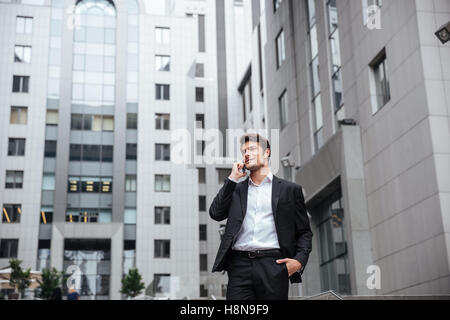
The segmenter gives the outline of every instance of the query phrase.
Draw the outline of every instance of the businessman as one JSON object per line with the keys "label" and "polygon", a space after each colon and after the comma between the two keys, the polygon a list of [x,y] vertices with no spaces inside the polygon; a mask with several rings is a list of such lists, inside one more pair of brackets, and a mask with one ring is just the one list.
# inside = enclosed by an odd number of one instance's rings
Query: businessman
{"label": "businessman", "polygon": [[[243,163],[235,163],[229,176],[211,204],[209,211],[211,218],[217,221],[228,219],[212,272],[227,270],[228,275],[227,300],[288,300],[289,281],[297,284],[302,281],[301,276],[307,263],[312,246],[312,235],[301,186],[274,176],[269,170],[269,159],[271,155],[270,142],[259,134],[245,134],[240,140]],[[251,173],[243,182],[237,182],[247,174],[241,171],[245,166]]]}

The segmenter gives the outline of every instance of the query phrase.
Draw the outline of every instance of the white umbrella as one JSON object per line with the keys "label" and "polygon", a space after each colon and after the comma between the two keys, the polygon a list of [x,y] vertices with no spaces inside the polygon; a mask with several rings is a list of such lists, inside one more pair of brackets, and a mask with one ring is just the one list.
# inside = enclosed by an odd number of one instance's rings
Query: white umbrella
{"label": "white umbrella", "polygon": [[[15,289],[9,285],[10,276],[12,271],[11,268],[3,268],[5,269],[0,269],[0,288],[3,289]],[[33,289],[37,288],[40,286],[37,280],[42,280],[42,272],[38,271],[30,271],[30,276],[31,280],[30,287],[28,288]]]}

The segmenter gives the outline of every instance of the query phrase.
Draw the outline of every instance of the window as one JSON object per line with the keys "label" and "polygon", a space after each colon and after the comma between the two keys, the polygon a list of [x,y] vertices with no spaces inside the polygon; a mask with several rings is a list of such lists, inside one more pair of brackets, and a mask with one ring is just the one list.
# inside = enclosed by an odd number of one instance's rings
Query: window
{"label": "window", "polygon": [[206,182],[206,169],[204,168],[197,168],[198,170],[198,183],[201,184],[205,184]]}
{"label": "window", "polygon": [[280,127],[282,131],[288,124],[288,113],[286,97],[286,92],[285,90],[279,98],[279,107],[280,123]]}
{"label": "window", "polygon": [[280,6],[283,1],[284,0],[273,0],[273,4],[274,12],[276,12]]}
{"label": "window", "polygon": [[306,0],[308,15],[308,24],[307,26],[309,35],[310,49],[310,63],[309,63],[311,82],[311,91],[312,119],[313,123],[312,124],[314,140],[315,153],[319,150],[323,144],[323,122],[322,117],[321,90],[319,73],[319,56],[317,32],[315,0]]}
{"label": "window", "polygon": [[102,131],[107,131],[111,132],[114,131],[114,117],[112,116],[103,116],[102,127]]}
{"label": "window", "polygon": [[40,224],[45,224],[52,223],[53,217],[53,208],[49,207],[45,208],[41,208],[40,217]]}
{"label": "window", "polygon": [[314,209],[314,217],[318,232],[319,256],[319,261],[321,280],[321,292],[332,290],[340,294],[351,295],[351,283],[348,262],[347,243],[346,239],[344,207],[343,207],[341,191],[337,190],[316,207]]}
{"label": "window", "polygon": [[155,58],[155,67],[156,71],[170,71],[170,56],[166,55],[156,55]]}
{"label": "window", "polygon": [[276,50],[277,64],[277,68],[281,68],[280,67],[285,60],[286,59],[285,52],[285,45],[284,30],[281,30],[276,39]]}
{"label": "window", "polygon": [[314,129],[314,138],[315,150],[317,151],[320,149],[324,142],[323,135],[323,128],[322,107],[320,94],[314,101],[313,107]]}
{"label": "window", "polygon": [[164,224],[166,225],[170,224],[170,207],[155,207],[155,224]]}
{"label": "window", "polygon": [[106,177],[102,177],[101,180],[101,188],[100,192],[103,193],[112,193],[112,178]]}
{"label": "window", "polygon": [[200,197],[199,195],[199,211],[206,211],[206,196],[201,195]]}
{"label": "window", "polygon": [[70,150],[69,157],[70,161],[94,161],[113,162],[113,146],[107,145],[86,145],[70,144]]}
{"label": "window", "polygon": [[200,224],[199,227],[199,240],[202,241],[206,241],[207,239],[207,225],[205,224]]}
{"label": "window", "polygon": [[136,208],[125,208],[124,215],[124,224],[130,224],[135,225],[136,223]]}
{"label": "window", "polygon": [[195,127],[198,129],[204,129],[205,127],[205,123],[204,114],[196,114],[196,123]]}
{"label": "window", "polygon": [[200,297],[208,297],[208,290],[206,285],[205,284],[201,284],[200,287]]}
{"label": "window", "polygon": [[199,52],[204,52],[206,51],[205,36],[205,15],[198,15],[198,48]]}
{"label": "window", "polygon": [[137,129],[137,114],[135,113],[127,113],[127,129]]}
{"label": "window", "polygon": [[74,130],[83,130],[83,115],[81,114],[71,114],[71,129]]}
{"label": "window", "polygon": [[69,156],[69,160],[72,161],[81,161],[81,145],[77,144],[71,144],[70,147]]}
{"label": "window", "polygon": [[18,76],[14,75],[13,78],[13,92],[29,93],[29,76]]}
{"label": "window", "polygon": [[206,145],[206,142],[204,141],[196,141],[196,155],[199,156],[203,156],[204,154],[205,149]]}
{"label": "window", "polygon": [[21,189],[23,184],[23,171],[8,171],[10,170],[6,171],[5,188],[10,189]]}
{"label": "window", "polygon": [[170,274],[154,274],[153,288],[153,292],[156,294],[169,294],[170,292]]}
{"label": "window", "polygon": [[170,258],[170,240],[155,240],[154,243],[154,258]]}
{"label": "window", "polygon": [[204,77],[204,64],[202,63],[196,63],[195,68],[195,77],[202,78]]}
{"label": "window", "polygon": [[196,87],[196,102],[204,102],[204,88],[202,87]]}
{"label": "window", "polygon": [[42,186],[42,190],[51,191],[55,190],[55,175],[53,174],[45,173],[43,176]]}
{"label": "window", "polygon": [[156,84],[155,87],[155,99],[158,100],[170,100],[170,85],[164,84]]}
{"label": "window", "polygon": [[170,192],[170,175],[155,175],[155,191],[158,192]]}
{"label": "window", "polygon": [[372,90],[372,114],[375,114],[377,112],[389,102],[391,97],[390,90],[390,85],[388,77],[387,63],[386,52],[384,48],[370,64],[372,71],[371,92]]}
{"label": "window", "polygon": [[136,262],[136,241],[134,240],[124,240],[123,251],[123,273],[124,275],[128,274],[128,273],[131,268],[135,268]]}
{"label": "window", "polygon": [[46,140],[45,143],[44,157],[51,158],[55,158],[56,156],[57,141],[53,140]]}
{"label": "window", "polygon": [[160,161],[170,161],[170,144],[155,144],[155,160]]}
{"label": "window", "polygon": [[86,193],[112,193],[112,177],[77,177],[71,176],[68,180],[68,193],[75,193],[79,192]]}
{"label": "window", "polygon": [[334,110],[336,114],[344,105],[343,92],[343,88],[341,67],[340,44],[339,32],[338,23],[338,17],[337,13],[336,0],[327,0],[328,14],[328,20],[330,47],[331,52],[332,68],[331,72],[332,74],[332,86],[334,98]]}
{"label": "window", "polygon": [[11,107],[10,122],[12,124],[27,124],[27,107],[19,107],[13,106]]}
{"label": "window", "polygon": [[32,23],[33,19],[32,17],[18,16],[16,18],[16,32],[18,33],[22,33],[31,34],[32,32]]}
{"label": "window", "polygon": [[223,184],[226,179],[230,176],[231,170],[232,169],[217,169],[218,179],[218,183],[219,185]]}
{"label": "window", "polygon": [[170,28],[158,27],[155,28],[156,42],[158,44],[169,44],[170,42]]}
{"label": "window", "polygon": [[18,239],[0,239],[0,258],[17,258],[18,246]]}
{"label": "window", "polygon": [[100,115],[94,115],[92,118],[92,131],[102,131],[102,116]]}
{"label": "window", "polygon": [[207,260],[207,254],[200,254],[200,271],[208,271]]}
{"label": "window", "polygon": [[368,24],[370,18],[375,12],[372,10],[371,10],[373,6],[378,6],[376,7],[381,8],[382,6],[382,0],[362,0],[363,16],[363,24],[366,25]]}
{"label": "window", "polygon": [[137,144],[126,144],[126,159],[129,160],[137,160]]}
{"label": "window", "polygon": [[73,223],[106,223],[111,222],[111,209],[90,209],[68,209],[68,212],[66,212],[66,222]]}
{"label": "window", "polygon": [[243,113],[243,122],[246,122],[246,98],[245,91],[242,91],[241,93]]}
{"label": "window", "polygon": [[80,192],[81,188],[81,179],[78,177],[69,177],[68,186],[68,192],[71,193]]}
{"label": "window", "polygon": [[56,110],[47,110],[46,119],[46,125],[53,126],[57,126],[58,124],[58,111]]}
{"label": "window", "polygon": [[25,154],[25,139],[21,138],[9,138],[8,151],[8,156],[24,156]]}
{"label": "window", "polygon": [[156,130],[170,130],[170,114],[155,114],[155,126]]}
{"label": "window", "polygon": [[14,62],[25,63],[30,63],[31,61],[31,46],[27,46],[17,45],[15,46],[14,57]]}
{"label": "window", "polygon": [[101,146],[99,145],[82,145],[82,153],[83,157],[82,160],[85,161],[100,161],[100,154]]}
{"label": "window", "polygon": [[[251,69],[250,68],[247,72],[246,78],[242,83],[238,89],[241,95],[242,100],[243,114],[243,122],[246,122],[247,118],[247,112],[251,113],[253,109],[252,85]],[[249,108],[247,111],[247,107]]]}
{"label": "window", "polygon": [[2,216],[3,216],[2,221],[4,223],[20,223],[21,211],[21,205],[19,204],[5,204],[3,205]]}
{"label": "window", "polygon": [[125,191],[128,192],[136,192],[137,188],[137,176],[135,175],[126,175],[125,184]]}
{"label": "window", "polygon": [[74,130],[97,131],[114,131],[114,116],[99,115],[79,114],[71,114],[71,129]]}

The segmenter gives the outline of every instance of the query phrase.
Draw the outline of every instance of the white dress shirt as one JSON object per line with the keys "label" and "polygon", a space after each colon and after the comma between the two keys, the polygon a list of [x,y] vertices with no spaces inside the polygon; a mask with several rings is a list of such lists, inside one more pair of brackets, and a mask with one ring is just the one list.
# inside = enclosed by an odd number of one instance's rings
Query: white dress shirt
{"label": "white dress shirt", "polygon": [[270,171],[263,180],[260,185],[256,185],[249,176],[248,182],[247,211],[242,226],[238,234],[237,239],[232,248],[233,250],[248,251],[270,249],[280,249],[272,209],[272,187],[273,175]]}

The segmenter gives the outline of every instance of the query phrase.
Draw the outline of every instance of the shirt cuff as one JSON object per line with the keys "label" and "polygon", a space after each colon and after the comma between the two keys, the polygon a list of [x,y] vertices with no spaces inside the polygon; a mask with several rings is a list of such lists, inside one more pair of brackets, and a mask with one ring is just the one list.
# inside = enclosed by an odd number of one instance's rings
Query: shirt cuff
{"label": "shirt cuff", "polygon": [[237,183],[239,182],[229,177],[228,178],[228,179],[236,183]]}

